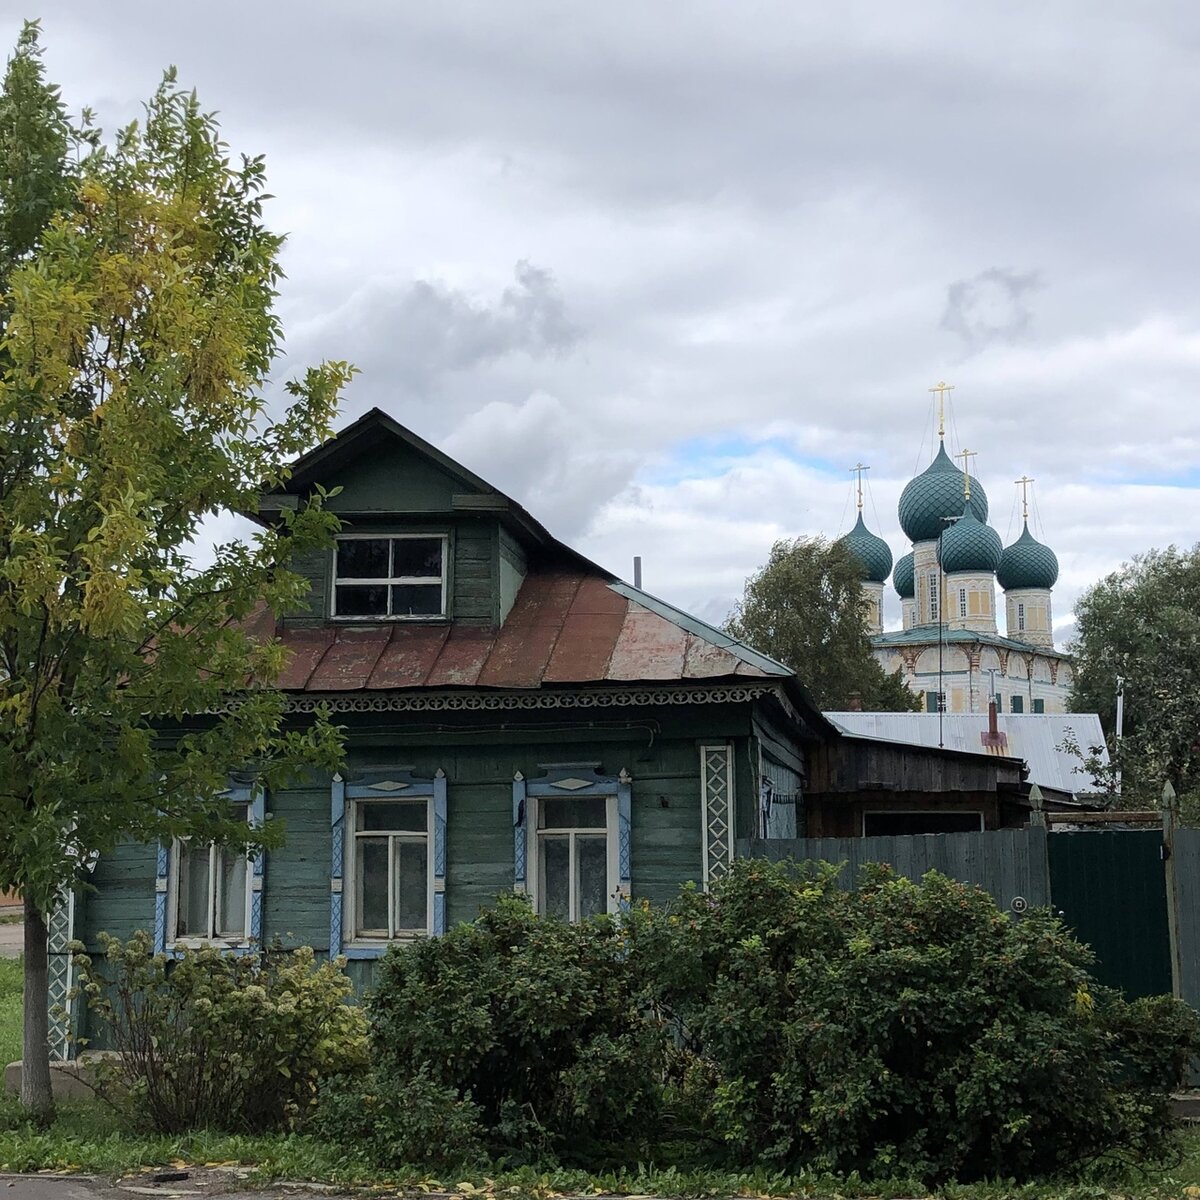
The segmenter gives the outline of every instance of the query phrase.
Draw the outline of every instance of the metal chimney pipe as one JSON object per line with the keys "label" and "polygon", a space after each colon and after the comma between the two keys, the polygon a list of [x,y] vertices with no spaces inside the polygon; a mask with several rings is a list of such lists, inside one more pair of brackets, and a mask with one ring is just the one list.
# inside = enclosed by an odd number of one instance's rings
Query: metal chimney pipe
{"label": "metal chimney pipe", "polygon": [[635,556],[633,560],[633,581],[634,587],[640,590],[642,587],[642,560],[641,556]]}

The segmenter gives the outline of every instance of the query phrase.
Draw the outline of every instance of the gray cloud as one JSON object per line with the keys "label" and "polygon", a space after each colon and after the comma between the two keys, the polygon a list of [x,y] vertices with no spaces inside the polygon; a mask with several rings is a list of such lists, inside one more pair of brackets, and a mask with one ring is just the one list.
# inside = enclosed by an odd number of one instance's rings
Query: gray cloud
{"label": "gray cloud", "polygon": [[336,317],[336,324],[350,328],[349,346],[356,361],[386,353],[391,379],[405,381],[412,389],[433,386],[447,373],[480,370],[507,356],[519,354],[534,358],[565,353],[576,345],[583,334],[568,316],[566,305],[551,272],[520,260],[514,268],[515,283],[506,287],[495,302],[481,302],[468,293],[439,282],[420,279],[396,288],[374,283],[355,296]]}
{"label": "gray cloud", "polygon": [[[1200,249],[1193,202],[1200,189],[1199,7],[1184,0],[1144,0],[1135,19],[1119,0],[985,6],[926,0],[891,7],[864,0],[823,7],[772,0],[740,9],[707,0],[657,6],[626,0],[567,10],[556,0],[450,0],[423,6],[293,0],[282,23],[276,6],[209,0],[203,22],[152,0],[43,0],[48,64],[72,106],[95,103],[107,128],[133,116],[167,62],[217,110],[233,150],[267,154],[274,225],[289,232],[281,307],[292,371],[319,357],[351,358],[364,370],[347,397],[349,417],[376,403],[516,494],[554,529],[617,570],[643,552],[652,591],[714,616],[779,535],[837,530],[851,462],[871,462],[882,533],[900,550],[894,498],[932,452],[927,387],[941,377],[955,384],[952,436],[983,451],[976,463],[998,514],[1010,510],[1012,478],[1036,475],[1047,537],[1065,565],[1056,612],[1063,619],[1077,590],[1132,552],[1200,528],[1200,490],[1153,486],[1200,469],[1200,310],[1192,268]],[[729,443],[740,467],[698,462],[690,448],[700,443]],[[1037,264],[1042,291],[1028,273],[981,264]]]}
{"label": "gray cloud", "polygon": [[1033,315],[1027,300],[1028,295],[1042,286],[1038,272],[1019,273],[1009,269],[992,267],[968,279],[959,280],[949,285],[940,327],[961,337],[969,349],[977,350],[993,342],[1014,342],[1028,334]]}

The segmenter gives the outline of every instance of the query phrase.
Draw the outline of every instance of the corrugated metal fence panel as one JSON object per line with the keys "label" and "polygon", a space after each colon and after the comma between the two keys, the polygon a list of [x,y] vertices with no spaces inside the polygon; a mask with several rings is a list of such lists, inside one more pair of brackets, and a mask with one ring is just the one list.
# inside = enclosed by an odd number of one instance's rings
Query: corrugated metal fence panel
{"label": "corrugated metal fence panel", "polygon": [[1171,992],[1170,953],[1166,906],[1166,886],[1160,851],[1163,837],[1159,831],[1113,830],[1056,833],[1049,838],[1051,875],[1055,905],[1079,939],[1089,944],[1098,958],[1092,972],[1101,983],[1123,989],[1130,998]]}
{"label": "corrugated metal fence panel", "polygon": [[1200,828],[1178,828],[1175,834],[1174,847],[1175,875],[1178,901],[1177,912],[1177,931],[1181,972],[1181,994],[1193,1007],[1200,1008]]}
{"label": "corrugated metal fence panel", "polygon": [[984,888],[1006,911],[1022,911],[1022,907],[1040,907],[1050,904],[1046,830],[1038,828],[968,833],[837,839],[740,840],[737,845],[737,855],[775,860],[819,860],[848,864],[841,879],[850,887],[860,868],[865,863],[888,863],[903,876],[916,880],[932,869],[952,878]]}

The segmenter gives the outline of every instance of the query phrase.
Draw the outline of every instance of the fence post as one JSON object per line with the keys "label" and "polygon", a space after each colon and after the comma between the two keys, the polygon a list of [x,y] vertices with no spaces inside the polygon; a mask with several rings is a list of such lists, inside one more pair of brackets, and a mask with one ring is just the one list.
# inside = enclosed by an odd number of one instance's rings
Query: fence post
{"label": "fence post", "polygon": [[1175,838],[1177,811],[1177,799],[1175,790],[1169,780],[1164,785],[1162,793],[1162,817],[1163,837],[1162,856],[1164,863],[1171,973],[1173,996],[1182,997],[1182,968],[1178,922],[1178,898],[1175,856]]}

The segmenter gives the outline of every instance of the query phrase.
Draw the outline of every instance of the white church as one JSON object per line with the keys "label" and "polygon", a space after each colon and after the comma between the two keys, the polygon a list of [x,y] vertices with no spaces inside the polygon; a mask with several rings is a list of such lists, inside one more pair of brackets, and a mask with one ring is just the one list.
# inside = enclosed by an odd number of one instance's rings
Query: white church
{"label": "white church", "polygon": [[[981,483],[969,472],[969,451],[962,455],[968,470],[960,470],[944,449],[944,417],[939,415],[939,450],[928,467],[905,485],[897,507],[900,526],[913,547],[893,566],[891,548],[863,522],[861,485],[857,525],[842,539],[861,561],[874,656],[888,672],[900,672],[906,684],[923,698],[926,712],[985,713],[992,698],[1004,714],[1066,712],[1072,679],[1071,657],[1054,649],[1051,593],[1059,573],[1056,555],[1030,533],[1026,492],[1022,533],[1008,548],[988,522],[988,500]],[[884,587],[889,575],[901,601],[903,618],[901,630],[884,632],[882,622]],[[1006,632],[998,632],[996,585],[1002,589]]]}

